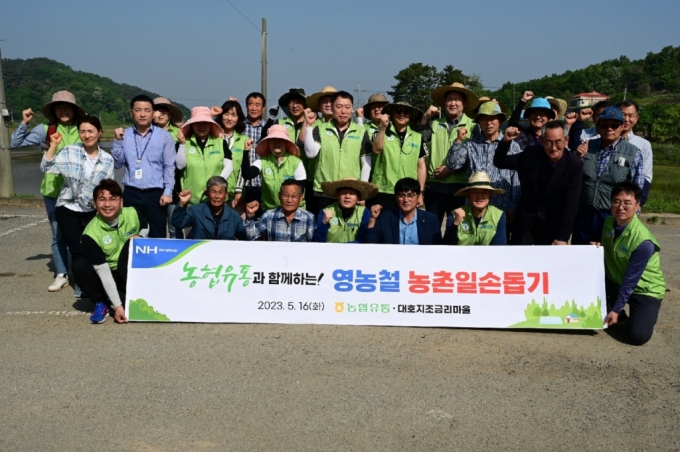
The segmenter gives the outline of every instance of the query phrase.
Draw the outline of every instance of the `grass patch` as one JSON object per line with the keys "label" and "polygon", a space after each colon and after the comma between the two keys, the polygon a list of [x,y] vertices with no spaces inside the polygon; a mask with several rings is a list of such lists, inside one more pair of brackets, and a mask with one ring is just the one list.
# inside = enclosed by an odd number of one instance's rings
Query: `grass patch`
{"label": "grass patch", "polygon": [[12,198],[27,199],[34,199],[35,197],[35,195],[31,194],[27,194],[17,193],[13,195],[11,195]]}
{"label": "grass patch", "polygon": [[654,164],[654,170],[653,179],[648,201],[643,208],[643,213],[669,213],[680,214],[680,167],[659,165]]}

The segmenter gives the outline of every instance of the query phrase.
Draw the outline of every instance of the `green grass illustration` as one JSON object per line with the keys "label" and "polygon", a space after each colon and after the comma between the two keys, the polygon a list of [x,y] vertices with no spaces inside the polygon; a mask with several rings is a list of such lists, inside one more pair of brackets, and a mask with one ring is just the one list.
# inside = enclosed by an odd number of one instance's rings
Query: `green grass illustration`
{"label": "green grass illustration", "polygon": [[[574,300],[570,302],[566,300],[562,307],[556,308],[554,304],[548,305],[548,301],[544,298],[542,304],[538,304],[533,298],[525,310],[525,321],[510,326],[510,328],[557,328],[564,329],[603,328],[603,320],[601,312],[601,300],[598,296],[597,303],[591,303],[588,307],[578,306]],[[551,324],[541,323],[541,318],[547,318],[560,319],[560,323]],[[578,319],[576,321],[569,323],[567,321],[567,316]]]}
{"label": "green grass illustration", "polygon": [[154,308],[148,304],[145,300],[140,298],[136,300],[130,300],[130,319],[134,320],[149,321],[169,322],[170,320],[167,316],[154,310]]}

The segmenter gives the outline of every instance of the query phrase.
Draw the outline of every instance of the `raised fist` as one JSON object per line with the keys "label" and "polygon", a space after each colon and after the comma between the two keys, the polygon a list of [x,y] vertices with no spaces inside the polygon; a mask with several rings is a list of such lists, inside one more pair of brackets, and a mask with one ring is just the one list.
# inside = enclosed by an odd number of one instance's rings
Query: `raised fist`
{"label": "raised fist", "polygon": [[377,219],[380,214],[381,210],[382,210],[382,206],[378,204],[371,206],[371,218],[375,220],[376,219]]}
{"label": "raised fist", "polygon": [[527,102],[532,99],[533,99],[534,95],[534,93],[530,91],[526,91],[523,93],[522,100],[522,101],[526,103]]}
{"label": "raised fist", "polygon": [[218,116],[222,114],[223,112],[221,108],[217,106],[212,106],[211,109],[211,115],[214,116]]}
{"label": "raised fist", "polygon": [[590,108],[586,108],[579,111],[579,119],[584,122],[589,119],[593,116],[593,110]]}
{"label": "raised fist", "polygon": [[248,217],[254,217],[258,211],[260,206],[258,201],[254,200],[255,201],[252,201],[246,205],[246,213]]}
{"label": "raised fist", "polygon": [[114,130],[114,136],[115,140],[119,141],[123,139],[124,133],[124,129],[120,127]]}
{"label": "raised fist", "polygon": [[61,144],[62,139],[62,135],[59,133],[57,132],[51,135],[50,136],[50,144],[53,145],[58,146],[60,142]]}
{"label": "raised fist", "polygon": [[355,112],[357,118],[363,118],[364,116],[364,109],[361,107],[360,107],[356,109]]}
{"label": "raised fist", "polygon": [[334,215],[334,213],[333,209],[324,209],[323,212],[324,212],[324,216],[323,223],[325,224],[329,224]]}
{"label": "raised fist", "polygon": [[22,113],[22,118],[23,116],[22,122],[27,125],[30,123],[34,115],[34,111],[30,108],[25,110]]}
{"label": "raised fist", "polygon": [[468,132],[466,128],[464,127],[462,127],[457,129],[457,141],[461,142],[464,141],[467,136]]}
{"label": "raised fist", "polygon": [[178,194],[179,198],[179,202],[181,206],[186,206],[187,203],[191,200],[192,194],[192,193],[190,189],[185,189]]}
{"label": "raised fist", "polygon": [[181,130],[182,129],[180,129],[177,134],[177,138],[180,144],[185,145],[186,143],[186,139]]}
{"label": "raised fist", "polygon": [[504,139],[504,141],[510,142],[514,140],[519,137],[520,133],[519,129],[515,127],[508,127],[505,132]]}
{"label": "raised fist", "polygon": [[575,112],[570,112],[565,115],[565,123],[569,126],[573,125],[576,121],[578,118],[578,114]]}
{"label": "raised fist", "polygon": [[245,151],[250,151],[252,147],[253,143],[253,140],[249,138],[249,139],[246,140],[245,145]]}
{"label": "raised fist", "polygon": [[440,108],[433,105],[431,105],[426,112],[424,116],[428,118],[430,118],[435,115],[440,113]]}
{"label": "raised fist", "polygon": [[463,208],[458,208],[453,211],[454,218],[453,223],[457,226],[461,224],[464,219],[466,215],[466,214]]}
{"label": "raised fist", "polygon": [[314,123],[318,118],[317,114],[310,109],[308,108],[306,109],[305,110],[305,118],[306,126],[308,127],[312,127]]}
{"label": "raised fist", "polygon": [[389,126],[390,120],[390,116],[386,114],[381,114],[380,117],[380,125],[379,125],[381,129],[387,129]]}

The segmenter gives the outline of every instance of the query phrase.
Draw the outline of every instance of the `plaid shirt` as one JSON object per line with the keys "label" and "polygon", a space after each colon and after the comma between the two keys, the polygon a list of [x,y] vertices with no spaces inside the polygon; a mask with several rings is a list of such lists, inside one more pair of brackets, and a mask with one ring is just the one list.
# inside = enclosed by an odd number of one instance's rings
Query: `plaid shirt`
{"label": "plaid shirt", "polygon": [[[618,146],[622,141],[620,137],[615,142],[603,149],[601,149],[598,155],[597,166],[597,172],[598,178],[603,174],[616,152]],[[643,159],[642,153],[638,149],[631,167],[631,181],[635,183],[640,188],[644,187],[645,179]]]}
{"label": "plaid shirt", "polygon": [[85,162],[88,157],[82,145],[76,144],[65,147],[50,160],[46,160],[44,153],[41,164],[41,170],[47,173],[63,175],[64,183],[58,197],[56,205],[60,206],[75,202],[86,211],[94,211],[93,191],[100,181],[114,176],[114,161],[111,155],[99,148],[99,153],[89,180],[85,180],[84,169]]}
{"label": "plaid shirt", "polygon": [[243,222],[247,237],[252,240],[259,238],[263,233],[267,233],[265,239],[269,241],[292,242],[312,242],[316,226],[314,215],[304,209],[298,208],[292,221],[288,223],[281,207],[266,211],[259,220],[254,220],[248,219]]}
{"label": "plaid shirt", "polygon": [[[489,142],[482,136],[473,139],[462,143],[454,143],[448,153],[446,163],[448,168],[452,170],[460,170],[465,167],[467,171],[468,177],[475,172],[484,171],[489,175],[493,187],[503,189],[507,192],[503,195],[493,194],[490,203],[502,210],[508,212],[516,211],[521,195],[521,189],[519,179],[516,171],[505,169],[499,169],[493,165],[493,160],[497,146],[504,137],[500,133],[496,140]],[[523,152],[515,141],[511,141],[509,155],[517,154]]]}
{"label": "plaid shirt", "polygon": [[[244,134],[253,140],[253,147],[250,153],[250,167],[259,159],[259,155],[255,152],[255,148],[262,138],[262,130],[266,124],[265,120],[261,119],[258,125],[252,125],[247,117],[245,120],[245,129]],[[258,176],[248,181],[244,181],[240,176],[237,184],[240,188],[244,185],[243,182],[245,182],[247,186],[258,187],[262,186],[262,179],[260,174]]]}

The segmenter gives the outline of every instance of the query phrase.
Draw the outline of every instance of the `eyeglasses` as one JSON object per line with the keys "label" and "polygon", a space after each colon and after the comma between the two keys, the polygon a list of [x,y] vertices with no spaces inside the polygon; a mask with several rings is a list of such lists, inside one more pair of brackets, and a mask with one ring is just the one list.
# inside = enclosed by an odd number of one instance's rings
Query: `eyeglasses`
{"label": "eyeglasses", "polygon": [[395,196],[399,199],[413,199],[420,195],[419,194],[411,192],[407,193],[399,193]]}
{"label": "eyeglasses", "polygon": [[560,148],[564,145],[564,141],[562,140],[553,141],[543,140],[544,147],[545,146],[549,148]]}
{"label": "eyeglasses", "polygon": [[400,114],[404,114],[405,115],[410,114],[411,110],[412,109],[406,108],[396,108],[392,111],[394,111],[394,113],[400,115]]}
{"label": "eyeglasses", "polygon": [[632,208],[630,207],[634,206],[634,203],[630,201],[627,201],[613,200],[612,203],[613,206],[617,207],[623,205],[624,208],[627,209]]}
{"label": "eyeglasses", "polygon": [[121,198],[116,196],[112,196],[108,198],[104,197],[101,197],[97,198],[97,202],[101,203],[112,202],[116,202]]}

